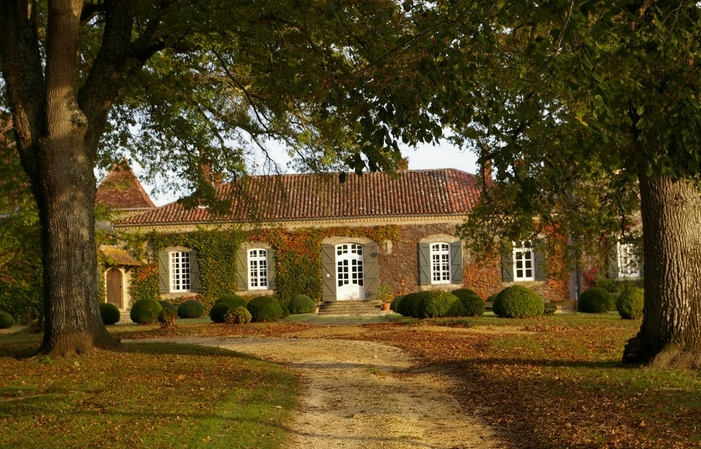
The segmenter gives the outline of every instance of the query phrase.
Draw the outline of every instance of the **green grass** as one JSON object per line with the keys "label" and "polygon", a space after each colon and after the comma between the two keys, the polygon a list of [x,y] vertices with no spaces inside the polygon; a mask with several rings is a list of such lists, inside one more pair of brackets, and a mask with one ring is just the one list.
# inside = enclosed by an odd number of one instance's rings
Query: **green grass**
{"label": "green grass", "polygon": [[281,367],[222,349],[183,345],[150,343],[129,343],[119,352],[98,351],[76,358],[54,360],[44,357],[18,359],[8,356],[26,346],[38,347],[39,337],[35,335],[0,335],[0,427],[3,431],[0,447],[65,448],[99,447],[104,448],[146,447],[151,448],[280,448],[286,437],[286,426],[297,403],[298,389],[294,375]]}

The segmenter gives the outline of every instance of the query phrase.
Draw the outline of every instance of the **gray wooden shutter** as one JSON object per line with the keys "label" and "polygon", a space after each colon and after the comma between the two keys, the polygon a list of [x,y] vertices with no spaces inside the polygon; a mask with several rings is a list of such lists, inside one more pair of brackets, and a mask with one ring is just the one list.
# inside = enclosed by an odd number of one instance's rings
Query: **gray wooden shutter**
{"label": "gray wooden shutter", "polygon": [[463,282],[463,265],[462,250],[462,246],[461,241],[450,243],[451,267],[451,283],[455,284],[459,284]]}
{"label": "gray wooden shutter", "polygon": [[543,281],[547,280],[547,273],[545,260],[546,256],[545,251],[545,243],[544,239],[540,239],[535,242],[535,244],[533,248],[535,261],[535,272],[534,279],[537,281]]}
{"label": "gray wooden shutter", "polygon": [[159,285],[159,293],[169,293],[169,254],[166,250],[162,250],[158,252],[158,263]]}
{"label": "gray wooden shutter", "polygon": [[321,245],[322,279],[322,301],[336,301],[336,278],[335,255],[335,245],[323,244]]}
{"label": "gray wooden shutter", "polygon": [[513,271],[514,267],[513,252],[513,246],[503,253],[501,263],[502,278],[502,282],[513,282],[514,278],[514,274]]}
{"label": "gray wooden shutter", "polygon": [[419,284],[422,285],[426,285],[431,284],[431,269],[430,248],[430,244],[426,243],[419,243],[418,246]]}
{"label": "gray wooden shutter", "polygon": [[276,250],[271,248],[267,250],[268,260],[268,289],[273,290],[277,290],[277,267]]}
{"label": "gray wooden shutter", "polygon": [[608,252],[608,277],[612,279],[617,279],[619,274],[618,257],[618,245],[614,245]]}
{"label": "gray wooden shutter", "polygon": [[243,248],[239,248],[236,253],[236,289],[239,291],[244,291],[248,290],[248,264],[247,249]]}
{"label": "gray wooden shutter", "polygon": [[369,300],[375,299],[377,290],[379,286],[379,275],[378,252],[378,246],[376,242],[369,242],[363,246],[364,260],[363,258],[364,268],[365,292],[365,298]]}
{"label": "gray wooden shutter", "polygon": [[190,253],[190,267],[191,283],[190,290],[193,292],[201,292],[201,282],[199,260],[199,252],[196,250],[192,250]]}

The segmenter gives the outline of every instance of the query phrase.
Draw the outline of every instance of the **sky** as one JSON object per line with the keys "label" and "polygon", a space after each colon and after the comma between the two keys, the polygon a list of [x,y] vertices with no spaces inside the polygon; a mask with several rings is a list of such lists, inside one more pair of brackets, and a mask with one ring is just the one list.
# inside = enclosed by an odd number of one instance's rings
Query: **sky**
{"label": "sky", "polygon": [[[409,157],[409,170],[449,168],[452,168],[475,174],[477,171],[477,157],[474,153],[464,150],[445,142],[438,146],[426,145],[420,146],[416,149],[407,148],[402,150],[405,157]],[[156,195],[152,193],[152,186],[144,182],[144,187],[156,205],[159,206],[175,201],[178,197],[171,193]],[[281,150],[279,151],[272,151],[271,155],[278,164],[281,169],[285,171],[289,157]],[[135,169],[138,177],[138,168]],[[287,169],[288,174],[292,172]]]}

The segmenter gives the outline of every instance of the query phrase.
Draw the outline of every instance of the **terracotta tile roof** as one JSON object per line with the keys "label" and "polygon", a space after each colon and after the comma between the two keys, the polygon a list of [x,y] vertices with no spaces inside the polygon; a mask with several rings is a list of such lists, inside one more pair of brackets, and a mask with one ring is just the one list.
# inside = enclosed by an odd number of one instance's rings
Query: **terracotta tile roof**
{"label": "terracotta tile roof", "polygon": [[395,180],[383,173],[366,173],[361,176],[348,174],[345,183],[339,183],[336,174],[298,174],[249,177],[217,187],[219,197],[232,199],[232,211],[224,216],[215,216],[206,208],[200,207],[187,210],[181,204],[172,203],[151,211],[122,219],[116,225],[141,225],[199,223],[210,221],[231,221],[236,222],[259,221],[280,221],[401,216],[466,215],[472,208],[480,195],[479,183],[474,175],[454,169],[405,171]]}
{"label": "terracotta tile roof", "polygon": [[108,263],[112,265],[123,266],[138,266],[141,264],[133,258],[128,252],[122,249],[109,245],[101,245],[100,248],[101,252],[106,256]]}
{"label": "terracotta tile roof", "polygon": [[152,209],[156,207],[148,195],[132,170],[127,166],[123,164],[115,164],[103,180],[98,187],[96,195],[96,202],[101,203],[112,209],[121,210],[148,209]]}

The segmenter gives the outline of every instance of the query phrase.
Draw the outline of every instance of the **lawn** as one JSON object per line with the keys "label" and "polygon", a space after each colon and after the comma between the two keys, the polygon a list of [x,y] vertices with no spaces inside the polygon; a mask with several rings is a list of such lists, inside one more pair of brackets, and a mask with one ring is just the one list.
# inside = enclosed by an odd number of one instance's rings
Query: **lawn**
{"label": "lawn", "polygon": [[297,403],[298,391],[295,376],[281,367],[217,348],[170,344],[128,343],[119,351],[98,351],[76,358],[54,360],[47,357],[17,358],[12,356],[38,346],[40,338],[34,334],[0,335],[0,447],[33,448],[79,448],[90,447],[113,448],[141,447],[148,448],[280,448],[286,438],[286,426]]}
{"label": "lawn", "polygon": [[[446,371],[455,381],[453,392],[468,413],[477,413],[510,447],[524,449],[589,448],[701,448],[701,373],[694,371],[658,371],[619,363],[625,342],[637,332],[641,322],[622,320],[613,313],[604,315],[568,314],[520,320],[491,317],[419,320],[395,316],[359,320],[310,316],[274,323],[259,323],[240,326],[209,323],[205,320],[179,320],[177,328],[167,330],[154,326],[115,325],[109,330],[122,338],[142,338],[170,336],[296,336],[313,331],[317,339],[327,333],[341,338],[371,340],[403,348],[414,355],[422,366]],[[225,351],[144,344],[137,344],[120,353],[103,353],[64,361],[0,359],[0,393],[4,398],[25,397],[21,400],[0,402],[0,424],[4,430],[21,423],[21,430],[11,432],[14,438],[26,438],[15,445],[31,446],[45,435],[52,435],[52,447],[104,446],[109,447],[145,446],[165,447],[166,438],[179,438],[173,447],[211,446],[243,432],[226,428],[227,412],[238,404],[250,404],[249,397],[255,397],[261,412],[248,417],[237,411],[234,427],[256,435],[274,435],[279,445],[296,391],[292,377],[278,368]],[[100,429],[92,435],[71,439],[85,429]],[[267,447],[253,441],[228,447]]]}

